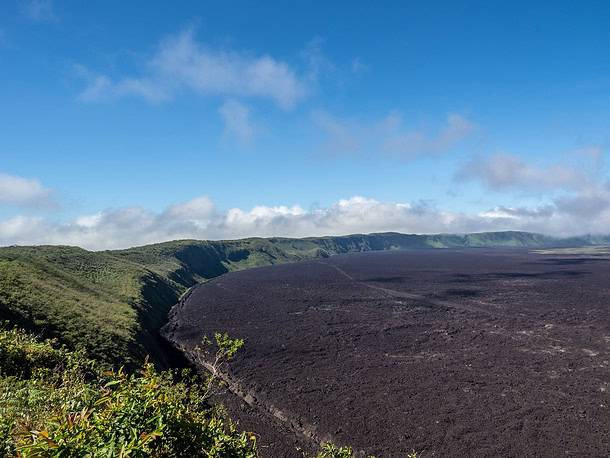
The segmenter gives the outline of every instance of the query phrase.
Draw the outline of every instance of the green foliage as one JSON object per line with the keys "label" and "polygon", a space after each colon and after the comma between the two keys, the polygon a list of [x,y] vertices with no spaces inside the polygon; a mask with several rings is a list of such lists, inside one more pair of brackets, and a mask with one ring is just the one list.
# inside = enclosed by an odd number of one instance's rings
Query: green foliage
{"label": "green foliage", "polygon": [[[117,456],[198,457],[256,457],[254,435],[237,431],[220,409],[203,402],[206,383],[184,372],[179,374],[172,371],[158,372],[147,362],[139,372],[129,374],[121,369],[105,371],[95,362],[86,358],[83,352],[72,352],[49,341],[38,341],[24,332],[15,330],[0,330],[0,439],[0,453],[7,456],[36,457],[113,457]],[[235,349],[235,343],[226,337],[230,343],[229,353]]]}
{"label": "green foliage", "polygon": [[[340,447],[335,445],[331,443],[326,443],[322,445],[321,449],[316,456],[316,458],[353,458],[354,454],[352,448],[346,446]],[[418,454],[413,451],[405,456],[404,458],[418,458]],[[375,458],[374,456],[370,456],[367,458]]]}
{"label": "green foliage", "polygon": [[209,373],[202,396],[206,400],[214,394],[217,394],[212,390],[216,387],[222,386],[223,383],[222,378],[225,365],[232,359],[239,349],[243,347],[244,342],[243,339],[231,339],[227,333],[216,333],[214,334],[215,342],[215,346],[205,334],[202,338],[202,345],[195,347],[193,356],[199,367],[204,367]]}
{"label": "green foliage", "polygon": [[316,458],[352,458],[353,452],[350,447],[340,447],[335,445],[331,443],[324,443],[322,447]]}
{"label": "green foliage", "polygon": [[137,279],[144,275],[143,269],[117,262],[108,256],[68,247],[12,247],[0,249],[0,319],[8,319],[22,326],[42,333],[48,337],[56,337],[74,349],[84,345],[92,356],[108,362],[127,364],[138,360],[142,362],[146,352],[134,344],[139,330],[137,304],[141,301]]}
{"label": "green foliage", "polygon": [[[243,339],[236,339],[230,338],[228,334],[216,332],[214,335],[215,350],[214,359],[218,361],[227,361],[233,358],[239,349],[243,347],[244,343]],[[202,341],[202,346],[196,347],[197,351],[204,354],[211,354],[212,341],[207,336],[203,336]]]}
{"label": "green foliage", "polygon": [[69,357],[69,353],[63,349],[58,349],[53,346],[57,342],[51,341],[42,342],[30,335],[16,330],[3,330],[0,334],[0,376],[5,377],[10,376],[14,376],[22,378],[27,378],[31,377],[34,370],[48,369],[56,367]]}

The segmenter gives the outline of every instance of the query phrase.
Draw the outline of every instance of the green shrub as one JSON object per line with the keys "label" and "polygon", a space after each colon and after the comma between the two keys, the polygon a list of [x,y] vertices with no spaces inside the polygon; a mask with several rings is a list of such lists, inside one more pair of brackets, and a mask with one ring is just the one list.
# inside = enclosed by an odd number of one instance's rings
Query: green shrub
{"label": "green shrub", "polygon": [[[352,448],[346,446],[340,447],[335,445],[331,443],[326,443],[322,445],[321,449],[316,456],[316,458],[353,458],[354,454]],[[414,451],[408,454],[403,458],[418,458],[418,454]],[[370,456],[367,458],[375,458],[374,456]]]}
{"label": "green shrub", "polygon": [[353,452],[350,447],[340,447],[335,445],[331,443],[326,443],[322,445],[320,452],[317,454],[316,458],[352,458]]}
{"label": "green shrub", "polygon": [[0,453],[6,456],[43,457],[141,457],[145,456],[166,457],[256,457],[254,435],[237,431],[221,410],[205,402],[206,383],[198,377],[173,371],[157,372],[149,362],[138,373],[128,374],[121,370],[105,371],[81,353],[55,347],[52,341],[39,341],[20,331],[0,330]]}

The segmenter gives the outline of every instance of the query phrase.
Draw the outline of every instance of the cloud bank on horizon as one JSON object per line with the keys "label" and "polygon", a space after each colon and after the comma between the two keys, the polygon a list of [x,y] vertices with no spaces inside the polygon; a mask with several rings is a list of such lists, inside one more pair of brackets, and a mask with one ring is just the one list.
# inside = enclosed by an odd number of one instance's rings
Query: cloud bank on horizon
{"label": "cloud bank on horizon", "polygon": [[[610,226],[610,184],[588,186],[574,194],[558,197],[552,203],[536,208],[496,207],[484,212],[469,214],[440,209],[425,203],[385,202],[360,196],[343,199],[325,208],[305,209],[300,206],[257,206],[248,210],[234,208],[224,211],[218,209],[209,197],[203,196],[169,206],[159,213],[138,206],[103,210],[92,214],[83,215],[66,222],[56,222],[40,216],[18,215],[0,222],[0,245],[68,244],[95,250],[124,248],[133,246],[179,239],[230,239],[252,237],[300,237],[380,232],[425,233],[461,233],[483,231],[516,230],[538,232],[550,235],[563,236],[590,234],[607,234]],[[31,204],[32,195],[46,198],[46,192],[37,181],[5,176],[5,182],[17,185],[15,191],[6,195],[21,199],[22,204]]]}

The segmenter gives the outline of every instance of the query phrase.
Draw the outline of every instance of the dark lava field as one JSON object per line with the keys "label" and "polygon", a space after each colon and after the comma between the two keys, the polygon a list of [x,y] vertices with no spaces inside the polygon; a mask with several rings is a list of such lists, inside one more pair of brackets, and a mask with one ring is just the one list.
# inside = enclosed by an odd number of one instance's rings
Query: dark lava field
{"label": "dark lava field", "polygon": [[610,457],[610,255],[539,254],[522,250],[463,250],[412,250],[342,255],[321,260],[274,266],[227,274],[199,286],[174,309],[164,335],[187,351],[197,344],[201,335],[224,330],[246,342],[227,375],[233,394],[226,394],[222,400],[241,427],[258,433],[262,457],[302,457],[297,447],[309,452],[324,440],[351,445],[358,453],[401,458],[414,449],[423,457],[560,457]]}

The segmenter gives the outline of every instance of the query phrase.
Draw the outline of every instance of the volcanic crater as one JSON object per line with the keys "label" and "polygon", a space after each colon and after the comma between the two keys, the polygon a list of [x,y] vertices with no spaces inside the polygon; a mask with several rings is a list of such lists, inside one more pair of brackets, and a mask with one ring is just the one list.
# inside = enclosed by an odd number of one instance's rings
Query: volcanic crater
{"label": "volcanic crater", "polygon": [[300,450],[311,452],[323,441],[351,445],[358,454],[400,458],[415,449],[423,457],[567,456],[610,457],[610,257],[605,254],[538,253],[520,249],[435,250],[408,250],[340,255],[318,260],[264,267],[226,274],[193,288],[173,310],[163,335],[188,355],[204,335],[223,330],[246,341],[226,375],[230,390],[221,399],[241,427],[257,432],[262,457],[302,457]]}

